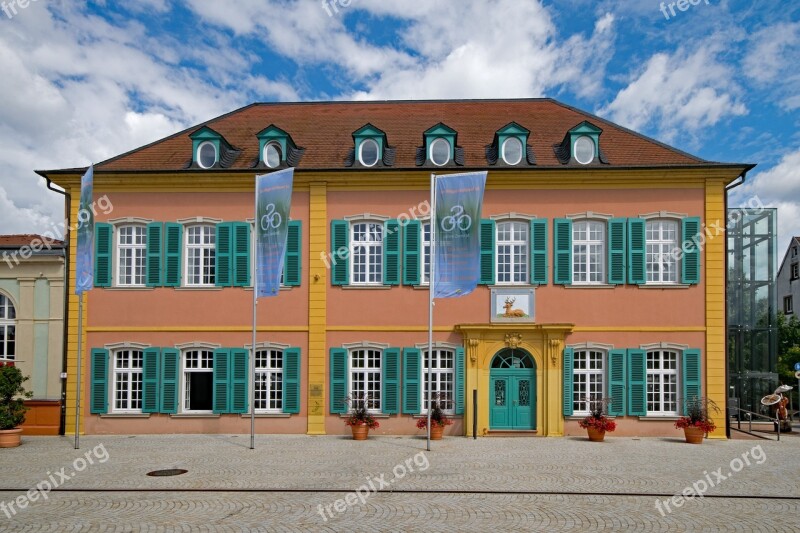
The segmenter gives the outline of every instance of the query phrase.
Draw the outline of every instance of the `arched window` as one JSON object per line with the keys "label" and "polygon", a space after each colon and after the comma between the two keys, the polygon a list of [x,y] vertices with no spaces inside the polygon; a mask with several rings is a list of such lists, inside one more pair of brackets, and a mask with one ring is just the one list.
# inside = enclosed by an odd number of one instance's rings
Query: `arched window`
{"label": "arched window", "polygon": [[15,332],[16,326],[16,311],[10,299],[4,295],[0,293],[0,360],[9,361],[14,361],[16,352],[15,347],[16,336]]}

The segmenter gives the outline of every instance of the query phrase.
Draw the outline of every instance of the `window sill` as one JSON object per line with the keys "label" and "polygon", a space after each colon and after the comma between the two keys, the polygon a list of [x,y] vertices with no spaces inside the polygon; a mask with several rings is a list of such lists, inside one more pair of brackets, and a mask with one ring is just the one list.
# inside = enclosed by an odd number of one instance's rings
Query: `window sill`
{"label": "window sill", "polygon": [[[460,420],[464,418],[464,416],[462,415],[453,415],[455,414],[444,412],[445,416],[453,420]],[[427,413],[425,414],[417,414],[411,415],[413,419],[418,419],[427,418]]]}
{"label": "window sill", "polygon": [[692,286],[689,284],[680,284],[676,283],[672,284],[662,283],[651,283],[649,284],[640,284],[637,286],[641,289],[687,289]]}
{"label": "window sill", "polygon": [[606,284],[577,284],[573,283],[573,284],[562,285],[568,289],[614,289],[618,285]]}
{"label": "window sill", "polygon": [[683,417],[676,415],[667,415],[661,416],[651,415],[649,416],[640,416],[638,417],[640,421],[668,421],[672,422],[680,420]]}
{"label": "window sill", "polygon": [[345,290],[389,290],[397,286],[391,285],[344,285],[340,287]]}
{"label": "window sill", "polygon": [[201,418],[210,419],[218,419],[222,415],[210,413],[183,413],[181,414],[170,414],[169,416],[172,418],[183,418],[190,419],[194,418],[203,419]]}
{"label": "window sill", "polygon": [[[285,419],[291,418],[292,414],[280,413],[256,413],[254,418],[287,418]],[[245,413],[241,414],[241,418],[251,418],[251,413]]]}
{"label": "window sill", "polygon": [[150,418],[150,413],[109,413],[107,414],[101,414],[99,418],[107,418],[114,419],[112,418],[145,419]]}
{"label": "window sill", "polygon": [[106,288],[106,290],[111,291],[152,291],[156,289],[154,287],[136,286],[114,286]]}
{"label": "window sill", "polygon": [[[380,419],[389,419],[392,415],[381,413],[369,413],[367,414],[373,417],[373,418]],[[341,419],[345,419],[349,417],[351,415],[347,414],[341,414],[339,415]]]}
{"label": "window sill", "polygon": [[[576,414],[568,416],[564,416],[565,420],[572,421],[578,421],[582,420],[591,414],[587,412],[586,414]],[[615,415],[606,415],[605,414],[606,418],[613,420],[617,418],[617,416]]]}
{"label": "window sill", "polygon": [[[289,291],[293,289],[295,287],[291,286],[281,286],[279,290],[282,292],[285,291]],[[252,292],[254,290],[252,286],[248,287],[243,287],[244,291],[248,292]]]}
{"label": "window sill", "polygon": [[173,288],[178,291],[219,291],[223,290],[223,287],[211,286],[199,286],[195,287],[191,286],[182,286]]}

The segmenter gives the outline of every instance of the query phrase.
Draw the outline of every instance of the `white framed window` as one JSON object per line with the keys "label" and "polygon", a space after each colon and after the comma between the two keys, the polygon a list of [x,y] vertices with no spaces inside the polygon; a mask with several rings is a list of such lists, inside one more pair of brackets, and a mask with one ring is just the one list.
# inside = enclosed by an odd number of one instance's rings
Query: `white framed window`
{"label": "white framed window", "polygon": [[667,350],[654,350],[647,352],[646,358],[647,370],[647,415],[678,415],[679,357],[678,352]]}
{"label": "white framed window", "polygon": [[783,300],[784,306],[784,313],[787,314],[793,314],[793,296],[792,295],[784,297],[784,302]]}
{"label": "white framed window", "polygon": [[366,394],[367,399],[366,404],[370,412],[381,412],[382,351],[378,349],[360,348],[349,351],[349,389],[353,398]]}
{"label": "white framed window", "polygon": [[421,229],[422,237],[421,241],[422,259],[420,269],[421,267],[421,285],[429,285],[430,280],[431,240],[431,226],[430,222],[425,222],[421,224]]}
{"label": "white framed window", "polygon": [[216,164],[218,157],[216,145],[212,142],[206,141],[199,145],[197,149],[196,160],[199,166],[204,169],[210,168]]}
{"label": "white framed window", "polygon": [[284,354],[283,350],[270,348],[256,351],[255,366],[255,412],[283,412],[283,368]]}
{"label": "white framed window", "polygon": [[497,236],[496,243],[496,260],[497,284],[527,284],[529,280],[529,248],[529,222],[508,221],[506,222],[497,222],[496,227]]}
{"label": "white framed window", "polygon": [[795,263],[791,265],[791,280],[795,280],[799,278],[800,278],[800,265],[799,263]]}
{"label": "white framed window", "polygon": [[116,285],[121,286],[144,286],[146,270],[146,227],[139,225],[125,225],[116,228],[117,238],[117,274]]}
{"label": "white framed window", "polygon": [[[455,380],[455,353],[453,349],[433,348],[433,356],[429,359],[427,350],[422,351],[422,377],[424,384],[422,392],[422,412],[427,413],[429,406],[428,393],[441,393],[446,406],[445,413],[453,414],[455,410],[454,384]],[[430,360],[430,375],[427,367]]]}
{"label": "white framed window", "polygon": [[212,225],[197,225],[187,227],[185,233],[185,278],[187,286],[215,286],[215,238],[216,228]]}
{"label": "white framed window", "polygon": [[365,221],[351,223],[350,255],[351,285],[381,285],[383,280],[383,223]]}
{"label": "white framed window", "polygon": [[451,146],[449,141],[444,138],[436,138],[430,145],[430,149],[429,158],[432,163],[437,166],[441,166],[445,165],[450,161],[451,155]]}
{"label": "white framed window", "polygon": [[9,361],[15,360],[16,348],[16,311],[11,299],[0,293],[0,360]]}
{"label": "white framed window", "polygon": [[586,350],[575,350],[573,357],[573,408],[574,414],[588,414],[590,410],[590,402],[604,399],[605,387],[606,353],[600,350]]}
{"label": "white framed window", "polygon": [[597,221],[574,221],[573,226],[573,283],[580,284],[601,284],[605,282],[606,244],[606,223]]}
{"label": "white framed window", "polygon": [[141,412],[142,406],[142,385],[143,351],[134,349],[124,349],[113,352],[113,412]]}
{"label": "white framed window", "polygon": [[196,349],[191,349],[183,352],[183,375],[182,384],[183,394],[182,411],[186,413],[210,413],[213,409],[213,364],[214,354],[212,350]]}
{"label": "white framed window", "polygon": [[679,225],[677,221],[663,220],[655,220],[646,222],[646,253],[647,283],[679,283],[679,264],[676,256],[673,252],[678,248],[679,233]]}
{"label": "white framed window", "polygon": [[358,161],[364,166],[371,167],[377,164],[379,160],[380,152],[378,143],[372,139],[364,139],[359,146]]}
{"label": "white framed window", "polygon": [[523,146],[521,141],[515,137],[508,137],[503,143],[501,149],[501,156],[504,162],[509,165],[514,166],[521,162],[523,155]]}
{"label": "white framed window", "polygon": [[281,146],[277,143],[272,142],[265,145],[262,157],[264,162],[268,168],[275,168],[279,166],[281,162],[282,156],[280,147]]}
{"label": "white framed window", "polygon": [[576,161],[581,164],[584,165],[591,163],[595,157],[595,144],[591,137],[583,135],[577,138],[574,143],[573,148],[573,154]]}

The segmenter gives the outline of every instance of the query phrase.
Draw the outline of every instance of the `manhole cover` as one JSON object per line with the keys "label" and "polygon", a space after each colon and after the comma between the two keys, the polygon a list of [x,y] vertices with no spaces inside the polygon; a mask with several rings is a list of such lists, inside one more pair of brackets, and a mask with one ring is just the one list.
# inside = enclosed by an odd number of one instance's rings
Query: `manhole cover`
{"label": "manhole cover", "polygon": [[158,470],[147,473],[147,476],[158,477],[176,476],[179,475],[184,474],[188,472],[188,470],[182,469],[166,469],[164,470]]}

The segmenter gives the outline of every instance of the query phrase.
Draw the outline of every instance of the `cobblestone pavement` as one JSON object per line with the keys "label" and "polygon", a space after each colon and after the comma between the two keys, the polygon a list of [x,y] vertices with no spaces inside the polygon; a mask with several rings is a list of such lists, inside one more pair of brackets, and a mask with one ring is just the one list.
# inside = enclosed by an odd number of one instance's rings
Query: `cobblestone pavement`
{"label": "cobblestone pavement", "polygon": [[[700,446],[685,444],[681,438],[607,438],[605,443],[592,443],[584,438],[447,438],[426,451],[424,439],[408,437],[372,437],[364,443],[341,437],[257,436],[255,450],[249,450],[249,436],[213,435],[171,435],[163,436],[83,436],[80,451],[73,448],[73,438],[27,437],[20,448],[0,450],[0,531],[554,531],[558,530],[717,531],[800,531],[800,438],[787,437],[780,441],[706,441]],[[147,477],[151,470],[182,468],[189,472],[175,477]],[[671,499],[693,485],[705,491],[704,498]],[[58,487],[47,494],[26,491],[44,482]]]}

